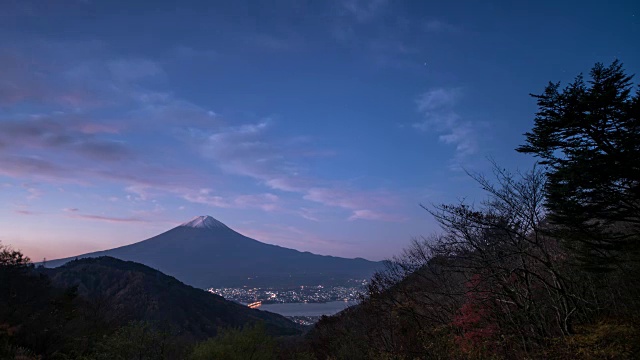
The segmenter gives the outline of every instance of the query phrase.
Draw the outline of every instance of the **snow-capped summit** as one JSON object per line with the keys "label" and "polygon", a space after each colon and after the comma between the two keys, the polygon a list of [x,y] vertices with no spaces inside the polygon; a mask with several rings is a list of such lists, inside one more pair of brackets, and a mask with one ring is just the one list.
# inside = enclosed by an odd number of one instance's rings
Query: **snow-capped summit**
{"label": "snow-capped summit", "polygon": [[381,268],[384,264],[360,259],[351,259],[313,254],[257,241],[237,232],[210,216],[198,216],[189,221],[146,240],[108,250],[84,254],[69,258],[47,261],[47,266],[56,267],[78,258],[109,256],[124,260],[137,262],[151,266],[188,284],[200,288],[241,287],[245,286],[258,287],[282,287],[300,284],[332,284],[345,283],[350,279],[361,279],[370,278],[375,271]]}
{"label": "snow-capped summit", "polygon": [[216,228],[227,228],[227,226],[221,222],[210,216],[206,215],[207,216],[198,216],[189,221],[180,225],[184,227],[201,228],[211,229]]}

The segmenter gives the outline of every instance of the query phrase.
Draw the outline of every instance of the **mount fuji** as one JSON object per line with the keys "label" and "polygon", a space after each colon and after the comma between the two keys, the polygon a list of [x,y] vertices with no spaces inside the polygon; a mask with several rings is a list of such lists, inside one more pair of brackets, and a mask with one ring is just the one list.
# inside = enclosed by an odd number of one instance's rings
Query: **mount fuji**
{"label": "mount fuji", "polygon": [[220,287],[278,287],[308,285],[340,285],[351,279],[368,279],[377,270],[382,268],[384,264],[359,258],[353,259],[319,255],[260,242],[245,236],[233,230],[211,216],[199,216],[191,220],[163,233],[143,241],[112,249],[47,262],[46,267],[56,267],[74,259],[105,256],[141,263],[174,277],[185,283],[199,288]]}

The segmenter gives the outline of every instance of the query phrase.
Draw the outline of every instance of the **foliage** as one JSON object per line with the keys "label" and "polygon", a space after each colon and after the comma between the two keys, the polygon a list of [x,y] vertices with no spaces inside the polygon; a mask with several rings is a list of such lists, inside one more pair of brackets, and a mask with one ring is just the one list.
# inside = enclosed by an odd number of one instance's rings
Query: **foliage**
{"label": "foliage", "polygon": [[464,203],[439,205],[428,209],[442,226],[443,234],[417,240],[399,256],[388,262],[386,270],[378,273],[372,278],[367,299],[359,306],[336,316],[322,319],[310,334],[310,340],[318,358],[463,359],[547,358],[561,354],[557,358],[571,358],[572,352],[561,352],[564,347],[587,359],[596,358],[598,353],[605,358],[628,358],[630,344],[635,335],[626,334],[621,342],[614,337],[585,332],[595,320],[609,316],[630,316],[637,313],[638,284],[629,272],[617,271],[596,275],[574,266],[573,255],[556,236],[555,226],[546,221],[544,172],[536,166],[529,172],[512,174],[495,166],[493,181],[479,175],[471,175],[487,193],[487,199],[476,207]]}
{"label": "foliage", "polygon": [[465,301],[454,318],[451,324],[461,331],[462,335],[454,337],[456,343],[460,348],[463,353],[472,353],[476,349],[486,347],[493,348],[492,343],[498,331],[496,322],[491,317],[491,309],[485,304],[492,299],[487,299],[487,292],[475,291],[481,284],[481,280],[479,276],[474,276],[467,284],[468,291],[465,295]]}
{"label": "foliage", "polygon": [[638,251],[640,223],[640,112],[640,93],[633,94],[632,76],[625,74],[621,63],[616,60],[608,67],[598,63],[590,72],[591,80],[586,83],[581,75],[561,91],[559,83],[550,83],[542,94],[535,96],[539,108],[532,131],[526,134],[526,144],[521,146],[517,150],[524,153],[530,153],[542,159],[541,164],[547,165],[546,203],[551,221],[566,227],[565,238],[569,235],[575,249],[580,251],[584,261],[594,267],[605,266],[612,261],[606,257],[623,255],[626,251]]}
{"label": "foliage", "polygon": [[147,322],[134,322],[120,328],[113,334],[100,343],[94,356],[97,360],[101,359],[126,360],[159,360],[184,358],[186,350],[186,345],[180,341],[180,338],[166,329],[161,329]]}
{"label": "foliage", "polygon": [[570,358],[575,359],[589,360],[612,359],[637,359],[640,354],[640,327],[635,323],[625,320],[619,319],[615,321],[608,319],[591,324],[578,327],[578,332],[575,336],[552,339],[547,347],[540,350],[536,357],[548,359],[566,359]]}
{"label": "foliage", "polygon": [[233,328],[228,328],[224,330],[218,335],[195,346],[191,356],[192,360],[207,360],[211,359],[222,360],[265,360],[276,359],[275,344],[275,340],[266,333],[264,324],[260,323],[250,326],[246,326],[241,329]]}
{"label": "foliage", "polygon": [[4,269],[13,268],[24,269],[28,267],[32,266],[30,259],[23,254],[19,251],[3,245],[0,242],[0,266]]}
{"label": "foliage", "polygon": [[76,330],[84,331],[74,310],[77,303],[75,288],[59,289],[51,286],[48,278],[34,271],[34,267],[21,252],[5,247],[1,247],[0,253],[0,343],[4,352],[13,353],[17,356],[21,354],[26,358],[37,354],[49,358],[61,357],[65,354],[83,352],[82,348],[75,342]]}
{"label": "foliage", "polygon": [[[106,258],[76,261],[60,269],[34,268],[21,252],[4,247],[0,267],[0,358],[12,358],[18,356],[25,358],[68,359],[170,359],[187,358],[198,334],[214,333],[223,324],[254,323],[263,318],[270,321],[254,331],[269,331],[277,333],[283,329],[297,331],[296,326],[280,316],[251,309],[224,300],[202,290],[192,288],[143,265]],[[272,341],[261,345],[261,355],[274,354]],[[198,315],[205,320],[198,321]]]}
{"label": "foliage", "polygon": [[280,315],[250,309],[245,306],[226,300],[221,297],[201,289],[197,289],[182,283],[176,279],[142,264],[108,257],[74,260],[59,268],[45,270],[55,285],[62,287],[77,286],[81,296],[92,301],[102,301],[105,318],[110,322],[121,326],[133,321],[143,320],[158,324],[169,324],[183,335],[198,340],[203,340],[215,335],[220,327],[240,327],[247,323],[264,321],[268,331],[273,334],[298,334],[297,326]]}

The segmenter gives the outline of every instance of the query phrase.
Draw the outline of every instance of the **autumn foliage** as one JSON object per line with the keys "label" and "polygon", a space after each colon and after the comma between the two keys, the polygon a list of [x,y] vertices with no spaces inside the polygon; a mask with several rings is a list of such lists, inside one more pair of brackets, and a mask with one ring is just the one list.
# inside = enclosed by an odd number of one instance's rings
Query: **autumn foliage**
{"label": "autumn foliage", "polygon": [[462,333],[455,336],[455,342],[464,353],[471,354],[479,350],[495,352],[496,335],[498,334],[498,325],[492,318],[488,303],[492,300],[487,293],[484,293],[478,289],[481,285],[480,277],[476,275],[466,284],[468,291],[465,295],[465,301],[459,310],[459,312],[453,319],[452,325]]}

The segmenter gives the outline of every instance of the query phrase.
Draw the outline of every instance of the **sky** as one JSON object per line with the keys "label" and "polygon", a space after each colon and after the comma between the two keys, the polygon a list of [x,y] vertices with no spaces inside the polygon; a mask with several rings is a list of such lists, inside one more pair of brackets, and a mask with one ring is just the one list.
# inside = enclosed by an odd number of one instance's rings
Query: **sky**
{"label": "sky", "polygon": [[199,215],[210,215],[243,234],[268,243],[322,254],[383,260],[399,253],[414,238],[439,232],[439,226],[422,207],[441,203],[480,202],[484,195],[466,172],[490,174],[492,161],[512,171],[529,169],[536,159],[514,151],[532,126],[537,104],[528,94],[541,92],[549,81],[566,83],[598,62],[608,64],[619,58],[629,73],[640,73],[640,1],[496,1],[278,0],[270,1],[0,0],[0,243],[20,249],[36,262],[126,245],[151,237]]}

